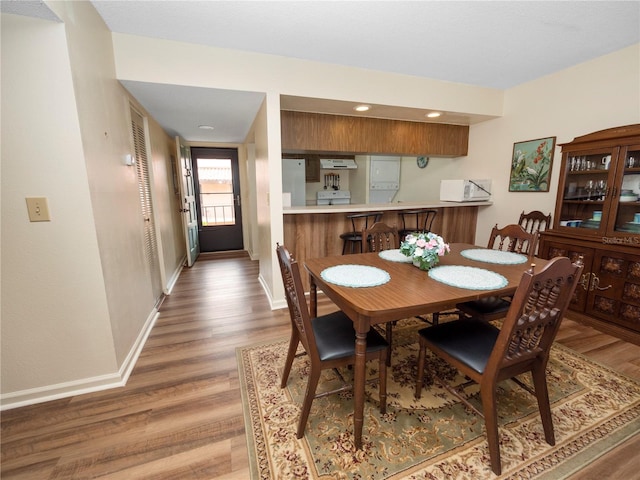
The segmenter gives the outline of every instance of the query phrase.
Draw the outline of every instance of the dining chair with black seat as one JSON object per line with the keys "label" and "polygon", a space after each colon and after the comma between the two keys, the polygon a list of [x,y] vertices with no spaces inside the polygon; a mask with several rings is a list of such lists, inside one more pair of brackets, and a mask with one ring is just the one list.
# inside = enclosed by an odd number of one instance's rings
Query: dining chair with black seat
{"label": "dining chair with black seat", "polygon": [[[492,229],[487,248],[526,255],[531,258],[537,246],[538,234],[526,232],[522,226],[515,224],[510,224],[500,228],[496,224]],[[465,317],[470,317],[487,322],[503,318],[506,314],[510,307],[510,299],[496,296],[491,296],[472,301],[457,304],[456,307],[461,318]]]}
{"label": "dining chair with black seat", "polygon": [[[299,344],[301,342],[310,362],[309,378],[303,402],[296,435],[298,439],[303,437],[313,399],[350,389],[354,385],[344,382],[340,388],[316,394],[321,372],[327,369],[334,369],[339,376],[338,368],[355,364],[355,348],[356,334],[351,319],[341,311],[311,318],[305,296],[298,263],[291,256],[287,248],[278,244],[276,249],[281,271],[291,322],[291,334],[287,356],[281,380],[281,388],[285,388]],[[378,359],[379,371],[378,381],[379,385],[380,410],[383,415],[386,411],[386,361],[388,354],[388,344],[382,336],[371,328],[366,339],[366,361]]]}
{"label": "dining chair with black seat", "polygon": [[342,254],[344,255],[347,251],[347,246],[349,246],[349,253],[356,253],[356,247],[358,252],[362,252],[362,231],[375,223],[380,222],[383,215],[383,211],[378,211],[374,212],[367,212],[347,215],[347,219],[350,220],[352,227],[351,231],[339,235],[343,242]]}
{"label": "dining chair with black seat", "polygon": [[[522,212],[519,219],[518,224],[522,226],[529,233],[539,233],[548,229],[551,225],[551,212],[547,215],[537,209],[528,213]],[[533,254],[537,254],[537,246],[536,249]]]}
{"label": "dining chair with black seat", "polygon": [[[546,370],[550,349],[583,270],[582,257],[573,265],[567,257],[556,257],[537,273],[533,264],[523,275],[501,329],[491,324],[468,319],[464,319],[419,330],[418,375],[415,394],[416,398],[420,398],[424,380],[424,372],[427,349],[453,366],[470,380],[455,388],[440,378],[435,378],[442,386],[469,408],[484,418],[489,451],[491,469],[497,475],[501,475],[501,467],[497,412],[497,384],[504,380],[511,379],[536,397],[541,418],[546,442],[551,445],[555,445],[555,438],[546,379]],[[464,388],[477,383],[480,387],[481,411],[470,403],[464,395]],[[531,371],[533,388],[528,386],[515,376]]]}
{"label": "dining chair with black seat", "polygon": [[524,228],[528,233],[539,233],[548,229],[551,225],[551,212],[547,215],[540,211],[536,210],[527,213],[521,212],[518,224]]}
{"label": "dining chair with black seat", "polygon": [[372,252],[378,252],[386,250],[399,249],[400,245],[400,239],[397,227],[388,225],[383,222],[377,222],[363,230],[361,234],[362,248],[363,253]]}
{"label": "dining chair with black seat", "polygon": [[[377,222],[368,228],[362,231],[362,250],[364,253],[373,252],[378,252],[396,249],[400,248],[400,237],[396,226],[390,226],[382,222]],[[387,322],[385,325],[385,333],[387,342],[390,346],[386,363],[390,367],[391,361],[392,335],[392,330],[396,322]]]}
{"label": "dining chair with black seat", "polygon": [[402,223],[402,229],[399,230],[400,238],[403,239],[410,233],[416,232],[423,233],[430,232],[438,210],[421,208],[423,209],[417,209],[403,210],[399,212]]}

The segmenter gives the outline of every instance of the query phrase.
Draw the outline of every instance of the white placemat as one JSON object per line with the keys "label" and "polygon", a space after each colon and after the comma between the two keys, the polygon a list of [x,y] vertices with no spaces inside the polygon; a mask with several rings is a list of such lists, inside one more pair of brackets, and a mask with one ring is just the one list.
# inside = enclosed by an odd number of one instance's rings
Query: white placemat
{"label": "white placemat", "polygon": [[330,283],[342,286],[353,287],[369,287],[381,285],[387,283],[390,279],[390,275],[385,271],[375,267],[360,265],[350,265],[341,265],[327,268],[321,272],[322,279]]}
{"label": "white placemat", "polygon": [[501,288],[507,285],[508,282],[505,277],[497,273],[487,270],[473,267],[463,266],[441,266],[432,268],[428,271],[428,275],[433,279],[445,284],[461,288],[476,290],[487,290]]}
{"label": "white placemat", "polygon": [[462,256],[469,259],[488,263],[503,264],[518,264],[525,263],[528,258],[524,255],[513,252],[487,249],[468,249],[460,252]]}
{"label": "white placemat", "polygon": [[389,250],[384,250],[379,252],[379,255],[382,259],[394,262],[405,263],[412,263],[412,258],[405,255],[401,253],[399,249],[393,249]]}

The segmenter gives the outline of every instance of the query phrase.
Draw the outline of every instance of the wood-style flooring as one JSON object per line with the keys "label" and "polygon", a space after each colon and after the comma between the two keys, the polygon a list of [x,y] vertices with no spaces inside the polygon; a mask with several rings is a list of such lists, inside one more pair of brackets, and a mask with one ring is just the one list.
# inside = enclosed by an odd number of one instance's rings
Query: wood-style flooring
{"label": "wood-style flooring", "polygon": [[[193,267],[183,271],[172,293],[162,304],[158,320],[125,387],[63,399],[1,412],[1,479],[82,479],[97,478],[120,479],[249,479],[249,471],[235,347],[288,337],[289,322],[287,310],[271,311],[258,279],[258,262],[251,261],[246,254],[229,255],[202,255]],[[640,347],[601,333],[565,319],[558,337],[558,342],[640,380]],[[640,434],[575,475],[571,479],[640,478]],[[336,309],[327,299],[320,295],[320,314]]]}

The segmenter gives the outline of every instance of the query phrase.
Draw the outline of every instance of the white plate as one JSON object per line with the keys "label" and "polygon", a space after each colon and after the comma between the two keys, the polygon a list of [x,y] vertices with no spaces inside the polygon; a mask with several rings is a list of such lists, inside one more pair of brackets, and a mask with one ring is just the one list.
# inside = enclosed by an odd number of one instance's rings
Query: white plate
{"label": "white plate", "polygon": [[629,174],[625,175],[624,174],[621,190],[626,190],[624,189],[632,190],[635,194],[640,194],[640,174]]}
{"label": "white plate", "polygon": [[632,196],[621,196],[620,198],[620,202],[634,202],[638,200],[638,196],[636,195]]}

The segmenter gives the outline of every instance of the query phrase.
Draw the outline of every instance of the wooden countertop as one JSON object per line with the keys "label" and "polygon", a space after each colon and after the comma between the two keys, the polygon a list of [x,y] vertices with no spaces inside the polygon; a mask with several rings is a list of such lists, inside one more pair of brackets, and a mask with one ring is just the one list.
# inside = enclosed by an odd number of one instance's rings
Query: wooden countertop
{"label": "wooden countertop", "polygon": [[359,204],[337,205],[325,205],[319,206],[313,205],[305,206],[283,207],[283,214],[311,214],[315,213],[319,214],[330,213],[345,213],[375,211],[392,211],[421,208],[448,208],[478,206],[489,206],[494,203],[490,201],[456,202],[444,202],[437,201],[433,202],[403,202],[379,204]]}

